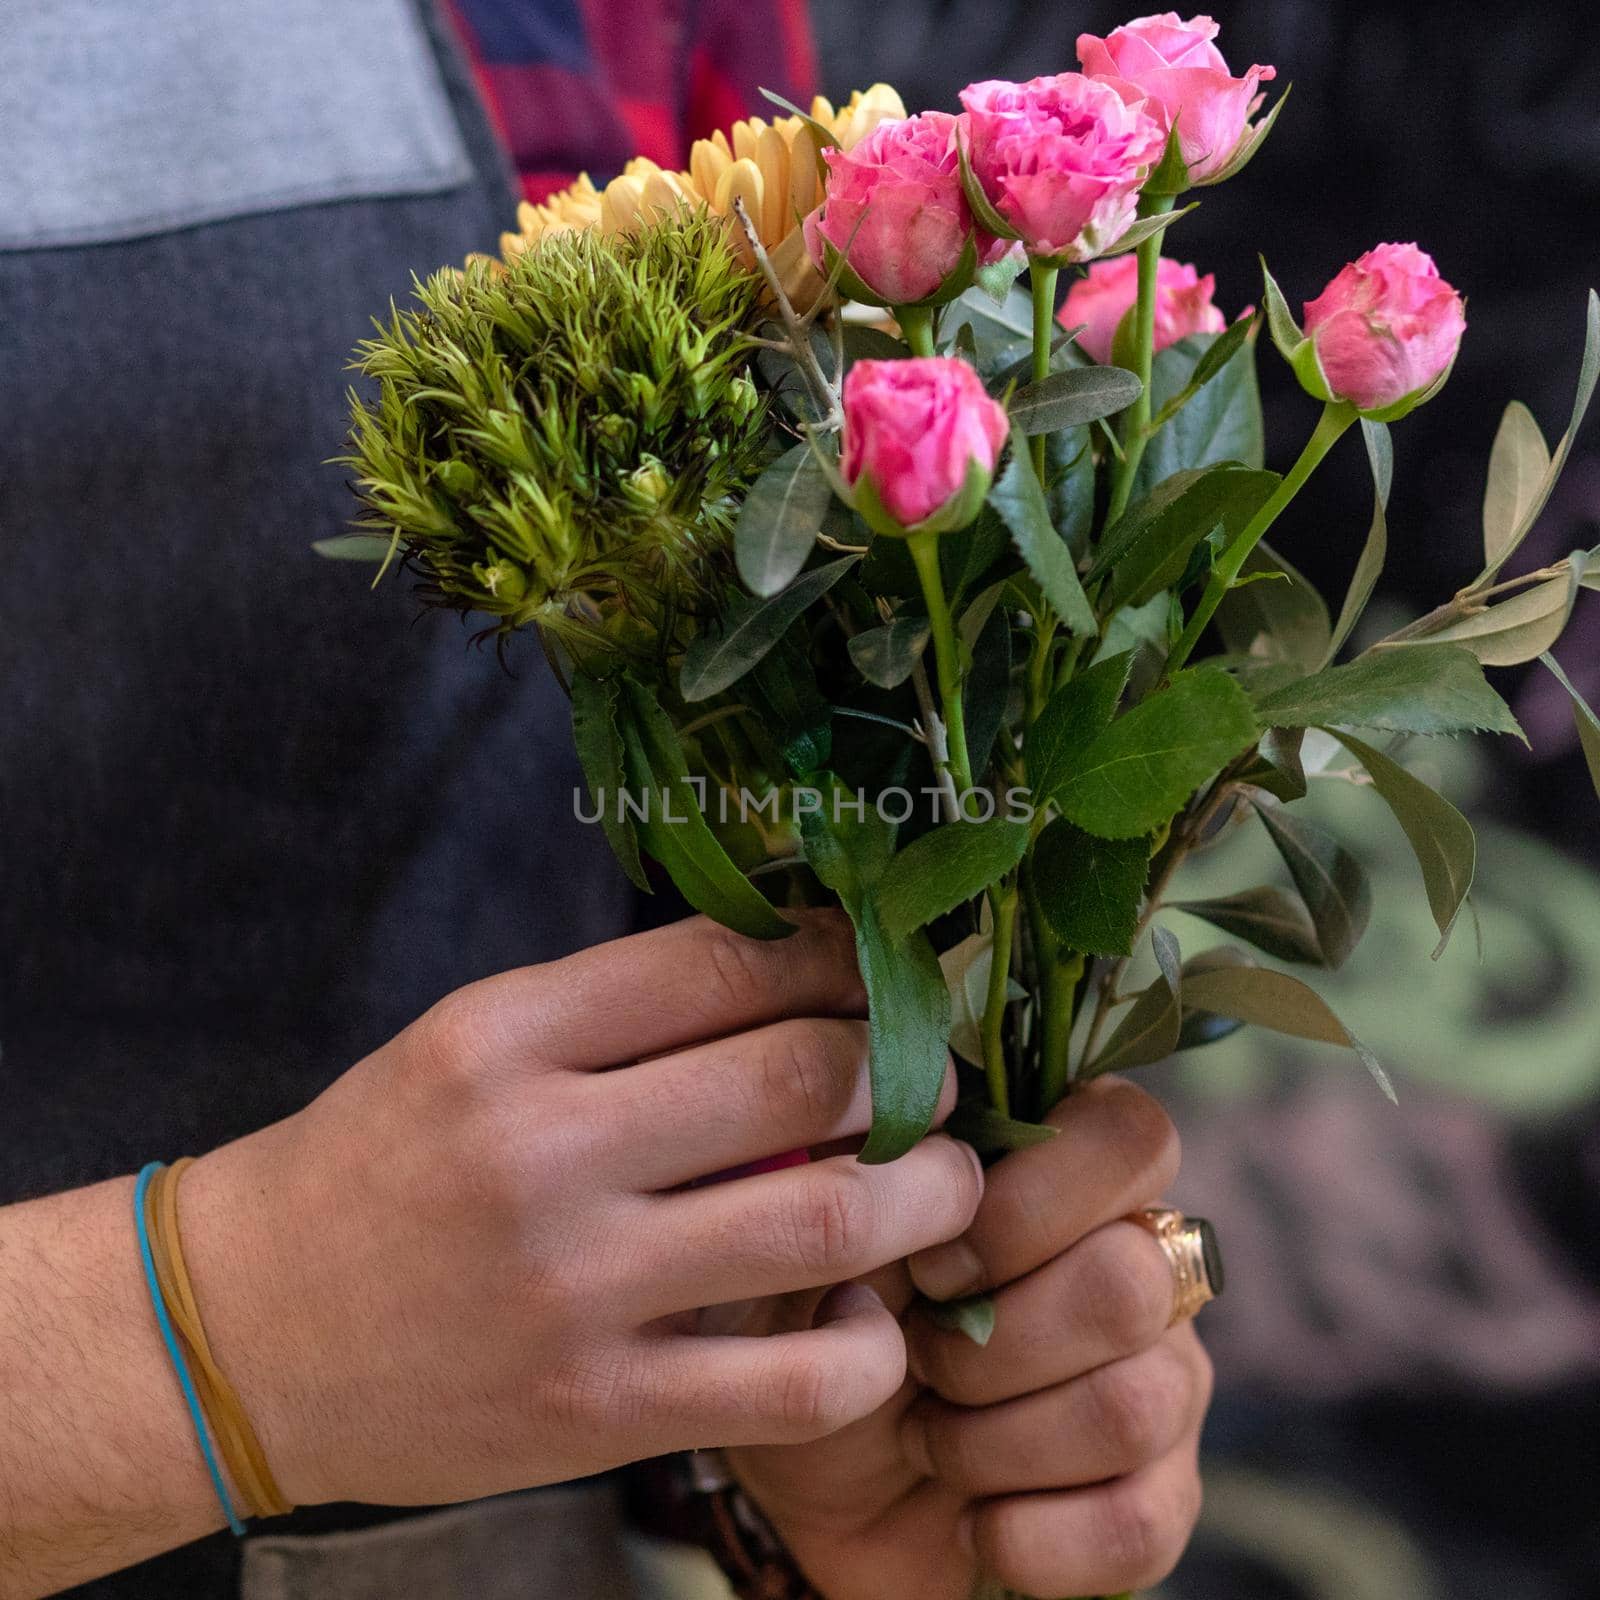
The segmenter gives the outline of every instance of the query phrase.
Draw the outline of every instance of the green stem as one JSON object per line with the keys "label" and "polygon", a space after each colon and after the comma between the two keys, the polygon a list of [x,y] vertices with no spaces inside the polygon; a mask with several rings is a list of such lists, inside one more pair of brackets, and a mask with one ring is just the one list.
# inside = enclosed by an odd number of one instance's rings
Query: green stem
{"label": "green stem", "polygon": [[[1049,375],[1056,291],[1059,267],[1030,261],[1033,319],[1032,378],[1036,383]],[[1045,480],[1047,435],[1039,434],[1031,437],[1030,446],[1034,468],[1042,486]]]}
{"label": "green stem", "polygon": [[1264,504],[1216,562],[1202,596],[1168,657],[1166,672],[1169,677],[1184,665],[1222,600],[1239,575],[1248,556],[1299,491],[1328,451],[1357,417],[1354,408],[1344,401],[1330,401],[1325,405],[1321,418],[1297,461]]}
{"label": "green stem", "polygon": [[918,573],[930,621],[941,704],[947,735],[950,768],[958,787],[958,803],[964,811],[974,784],[966,738],[960,664],[954,628],[943,585],[936,532],[910,535],[906,541]]}
{"label": "green stem", "polygon": [[1009,1081],[1003,1029],[1011,964],[1018,890],[1013,882],[991,889],[990,898],[994,921],[991,967],[981,1027],[982,1051],[990,1101],[995,1110],[1006,1117],[1010,1115]]}
{"label": "green stem", "polygon": [[933,333],[933,308],[920,306],[894,307],[894,313],[902,334],[913,355],[919,357],[932,357],[935,353]]}
{"label": "green stem", "polygon": [[1054,953],[1050,1004],[1044,1015],[1041,1057],[1041,1114],[1046,1113],[1063,1099],[1071,1086],[1070,1043],[1074,1020],[1073,1000],[1085,963],[1084,954],[1058,949]]}
{"label": "green stem", "polygon": [[[1159,231],[1137,246],[1138,286],[1134,317],[1134,370],[1142,385],[1139,397],[1124,415],[1122,460],[1117,463],[1107,513],[1108,525],[1120,515],[1127,505],[1148,439],[1151,414],[1151,384],[1158,275],[1163,236]],[[1175,197],[1148,195],[1141,200],[1140,216],[1160,215],[1172,210]]]}

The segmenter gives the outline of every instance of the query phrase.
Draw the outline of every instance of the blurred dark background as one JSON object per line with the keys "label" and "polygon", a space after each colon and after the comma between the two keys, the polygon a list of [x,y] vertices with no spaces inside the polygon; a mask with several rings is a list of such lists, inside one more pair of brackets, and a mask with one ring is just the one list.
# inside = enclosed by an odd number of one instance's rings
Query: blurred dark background
{"label": "blurred dark background", "polygon": [[[1376,927],[1337,990],[1345,1015],[1398,1071],[1402,1108],[1395,1113],[1339,1062],[1244,1036],[1165,1071],[1159,1087],[1179,1109],[1188,1153],[1178,1200],[1217,1219],[1231,1253],[1230,1294],[1205,1323],[1222,1379],[1208,1442],[1209,1509],[1196,1548],[1164,1592],[1175,1600],[1577,1600],[1600,1593],[1600,1124],[1597,1120],[1600,811],[1556,685],[1537,667],[1497,675],[1536,746],[1432,752],[1481,828],[1482,965],[1466,933],[1435,968],[1404,849],[1383,863]],[[1527,402],[1553,444],[1566,424],[1581,346],[1586,288],[1600,278],[1600,44],[1592,8],[1282,1],[1211,7],[1232,70],[1270,62],[1293,97],[1265,148],[1240,178],[1210,190],[1170,237],[1169,253],[1217,274],[1217,302],[1231,315],[1262,297],[1256,252],[1264,252],[1296,312],[1348,260],[1381,240],[1417,240],[1468,299],[1469,330],[1451,383],[1439,398],[1396,427],[1389,567],[1379,601],[1404,617],[1443,601],[1480,566],[1480,511],[1489,446],[1507,400]],[[910,109],[953,108],[965,82],[1072,69],[1079,32],[1107,33],[1135,9],[1122,5],[966,0],[812,0],[824,90],[836,99],[879,78],[896,85]],[[1328,594],[1342,594],[1366,527],[1371,491],[1363,454],[1352,442],[1335,454],[1274,539]],[[1600,543],[1600,424],[1592,418],[1516,571]],[[1260,354],[1270,466],[1292,461],[1316,415],[1266,340]],[[1600,600],[1586,595],[1557,654],[1591,702],[1600,697]],[[1384,826],[1355,794],[1331,807],[1367,848]]]}

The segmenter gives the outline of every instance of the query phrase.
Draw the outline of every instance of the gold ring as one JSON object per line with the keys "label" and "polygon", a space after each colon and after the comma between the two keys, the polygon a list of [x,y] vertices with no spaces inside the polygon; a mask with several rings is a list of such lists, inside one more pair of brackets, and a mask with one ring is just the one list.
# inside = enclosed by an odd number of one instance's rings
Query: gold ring
{"label": "gold ring", "polygon": [[1171,1266],[1174,1282],[1174,1302],[1168,1327],[1189,1319],[1224,1290],[1224,1274],[1220,1249],[1213,1225],[1205,1219],[1190,1218],[1178,1210],[1167,1208],[1146,1208],[1132,1213],[1128,1219],[1150,1232],[1159,1243]]}

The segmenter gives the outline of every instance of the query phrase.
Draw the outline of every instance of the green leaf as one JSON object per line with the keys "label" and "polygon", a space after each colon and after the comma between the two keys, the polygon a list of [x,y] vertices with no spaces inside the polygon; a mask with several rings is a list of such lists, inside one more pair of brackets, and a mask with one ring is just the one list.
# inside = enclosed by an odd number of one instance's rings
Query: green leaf
{"label": "green leaf", "polygon": [[362,533],[350,533],[313,541],[311,548],[324,559],[369,563],[386,563],[396,547],[394,536]]}
{"label": "green leaf", "polygon": [[1004,718],[1010,691],[1011,659],[1011,616],[1006,608],[997,606],[989,616],[976,640],[969,645],[974,660],[961,689],[969,756],[975,781],[981,783]]}
{"label": "green leaf", "polygon": [[630,880],[643,892],[652,892],[641,863],[634,826],[619,799],[625,786],[623,739],[616,723],[619,686],[615,680],[601,680],[579,671],[572,681],[572,716],[575,746],[591,797],[601,811],[601,823],[610,846]]}
{"label": "green leaf", "polygon": [[1021,343],[1032,343],[1032,313],[1030,292],[1015,285],[1004,302],[997,306],[982,288],[968,289],[952,303],[943,320],[942,331],[946,337],[954,337],[963,326],[972,328],[976,337],[994,347],[1014,346]]}
{"label": "green leaf", "polygon": [[1008,464],[991,489],[989,503],[1003,520],[1022,559],[1064,626],[1071,632],[1085,637],[1098,632],[1098,623],[1078,577],[1071,552],[1051,522],[1046,502],[1026,444],[1014,435]]}
{"label": "green leaf", "polygon": [[1274,343],[1285,360],[1292,363],[1294,354],[1305,340],[1305,336],[1295,319],[1275,279],[1268,268],[1263,256],[1261,260],[1264,284],[1264,298],[1269,330]]}
{"label": "green leaf", "polygon": [[944,1127],[944,1131],[968,1143],[981,1154],[992,1154],[1030,1148],[1053,1141],[1059,1130],[1050,1125],[1022,1121],[1003,1115],[981,1101],[967,1100],[959,1103]]}
{"label": "green leaf", "polygon": [[1442,937],[1434,952],[1435,960],[1443,952],[1460,909],[1472,885],[1477,849],[1470,824],[1455,807],[1387,756],[1340,729],[1327,730],[1357,757],[1405,832],[1421,869],[1430,909]]}
{"label": "green leaf", "polygon": [[[977,1066],[982,1064],[981,1018],[987,1002],[988,983],[992,969],[993,936],[990,932],[970,935],[941,954],[939,960],[952,1006],[952,1021],[949,1040],[950,1049]],[[1012,998],[1022,998],[1019,990]]]}
{"label": "green leaf", "polygon": [[789,449],[751,485],[740,508],[734,531],[734,550],[739,575],[749,589],[758,596],[776,596],[801,570],[810,555],[833,497],[831,484],[810,443],[802,442]]}
{"label": "green leaf", "polygon": [[896,688],[909,678],[926,648],[930,635],[930,623],[926,617],[899,617],[885,625],[862,632],[849,639],[848,650],[853,662],[864,678],[881,688]]}
{"label": "green leaf", "polygon": [[[1246,1025],[1237,1019],[1224,1017],[1192,1007],[1186,1002],[1182,1008],[1182,1017],[1177,1050],[1188,1050],[1216,1043],[1237,1032]],[[1253,966],[1259,965],[1249,953],[1236,946],[1214,946],[1185,961],[1181,970],[1183,982],[1186,986],[1191,975],[1214,970],[1220,967]]]}
{"label": "green leaf", "polygon": [[1514,550],[1518,531],[1535,507],[1551,465],[1551,455],[1535,418],[1521,401],[1512,401],[1506,408],[1492,448],[1483,506],[1484,552],[1490,566],[1497,566]]}
{"label": "green leaf", "polygon": [[1264,734],[1254,762],[1240,773],[1240,780],[1262,789],[1279,800],[1291,801],[1303,798],[1309,790],[1302,760],[1303,729],[1270,729]]}
{"label": "green leaf", "polygon": [[1135,998],[1100,1054],[1082,1070],[1081,1077],[1087,1079],[1109,1071],[1121,1071],[1162,1060],[1176,1050],[1182,1021],[1183,981],[1180,968],[1180,954],[1177,940],[1163,928],[1153,927],[1151,938],[1159,969],[1158,977]]}
{"label": "green leaf", "polygon": [[1397,640],[1384,645],[1383,650],[1409,650],[1441,643],[1459,643],[1487,666],[1509,666],[1528,661],[1549,650],[1564,630],[1576,597],[1576,585],[1565,576],[1552,578],[1494,604],[1477,613],[1414,640]]}
{"label": "green leaf", "polygon": [[1397,1098],[1387,1074],[1366,1046],[1344,1026],[1322,998],[1306,984],[1288,974],[1258,967],[1220,966],[1209,971],[1187,975],[1184,984],[1184,1002],[1195,1009],[1253,1024],[1295,1037],[1338,1045],[1354,1051],[1391,1102]]}
{"label": "green leaf", "polygon": [[1256,800],[1255,809],[1289,871],[1313,925],[1322,962],[1333,969],[1342,966],[1362,938],[1370,917],[1372,900],[1370,883],[1361,864],[1333,835],[1277,805]]}
{"label": "green leaf", "polygon": [[1092,583],[1109,571],[1112,577],[1103,602],[1108,610],[1145,603],[1155,594],[1175,584],[1183,574],[1195,546],[1220,524],[1232,534],[1240,530],[1277,485],[1278,476],[1227,463],[1176,473],[1127,510],[1105,534],[1087,578]]}
{"label": "green leaf", "polygon": [[1274,886],[1263,886],[1216,898],[1196,901],[1168,902],[1170,909],[1183,911],[1241,939],[1277,959],[1314,965],[1323,965],[1319,941],[1306,908],[1298,897]]}
{"label": "green leaf", "polygon": [[1475,656],[1459,645],[1434,645],[1405,650],[1372,651],[1346,665],[1329,668],[1257,698],[1255,707],[1263,723],[1277,727],[1305,727],[1334,723],[1385,731],[1432,735],[1484,730],[1521,736],[1522,731],[1508,705],[1488,683]]}
{"label": "green leaf", "polygon": [[[1263,540],[1249,554],[1241,571],[1241,583],[1226,593],[1215,615],[1216,627],[1230,652],[1253,657],[1263,666],[1281,665],[1297,676],[1316,671],[1328,653],[1332,632],[1327,606],[1314,586],[1278,552]],[[1264,575],[1282,574],[1267,581],[1244,582]]]}
{"label": "green leaf", "polygon": [[1257,739],[1260,731],[1247,696],[1234,680],[1217,670],[1199,669],[1180,673],[1168,688],[1156,692],[1112,722],[1092,743],[1052,794],[1062,814],[1087,831],[1110,840],[1151,833],[1175,814],[1198,787]]}
{"label": "green leaf", "polygon": [[870,806],[862,819],[852,819],[847,809],[832,805],[837,783],[828,782],[823,810],[804,814],[799,822],[805,858],[824,885],[838,895],[855,928],[858,960],[868,998],[873,1124],[859,1160],[869,1163],[892,1161],[912,1147],[930,1127],[944,1082],[951,1022],[951,999],[940,962],[925,934],[917,931],[895,945],[884,932],[877,912],[877,887],[892,858],[894,829]]}
{"label": "green leaf", "polygon": [[1566,674],[1552,655],[1545,653],[1540,658],[1549,671],[1553,674],[1569,696],[1576,730],[1596,795],[1600,795],[1600,720],[1572,684]]}
{"label": "green leaf", "polygon": [[1234,462],[1259,470],[1264,460],[1263,426],[1253,339],[1234,349],[1224,365],[1201,386],[1194,384],[1197,372],[1228,335],[1190,335],[1157,354],[1152,367],[1151,396],[1155,417],[1167,416],[1152,435],[1135,478],[1133,494],[1141,497],[1178,471]]}
{"label": "green leaf", "polygon": [[728,688],[758,663],[797,618],[846,574],[858,558],[852,554],[804,573],[782,592],[762,601],[739,596],[727,609],[720,631],[712,630],[697,635],[685,653],[678,686],[685,700],[694,704]]}
{"label": "green leaf", "polygon": [[1059,787],[1088,746],[1111,722],[1128,679],[1133,660],[1131,650],[1093,663],[1053,694],[1026,735],[1024,750],[1026,769],[1033,792],[1048,797]]}
{"label": "green leaf", "polygon": [[1392,482],[1393,466],[1392,443],[1387,425],[1363,417],[1361,427],[1374,482],[1374,510],[1367,537],[1321,665],[1329,665],[1349,638],[1365,609],[1385,564],[1387,552],[1386,510]]}
{"label": "green leaf", "polygon": [[[1568,427],[1555,448],[1544,476],[1531,496],[1522,500],[1522,513],[1510,530],[1501,534],[1497,541],[1498,553],[1489,560],[1472,587],[1481,588],[1491,584],[1506,560],[1519,547],[1538,519],[1564,468],[1600,376],[1600,298],[1592,288],[1587,299],[1585,340],[1577,387]],[[1501,444],[1497,435],[1496,451]],[[1519,449],[1528,449],[1526,441]]]}
{"label": "green leaf", "polygon": [[1091,955],[1120,956],[1130,952],[1149,868],[1149,841],[1143,837],[1115,840],[1100,839],[1081,830],[1062,817],[1046,826],[1034,849],[1033,874],[1042,911],[1065,948]]}
{"label": "green leaf", "polygon": [[1029,842],[1028,826],[998,816],[985,822],[954,821],[928,831],[892,857],[877,889],[881,926],[895,943],[986,890],[1015,868]]}
{"label": "green leaf", "polygon": [[1015,391],[1008,408],[1013,428],[1024,435],[1050,433],[1081,425],[1119,413],[1137,401],[1142,388],[1136,375],[1114,366],[1089,366],[1057,372]]}
{"label": "green leaf", "polygon": [[628,678],[622,685],[616,706],[628,789],[648,805],[648,815],[636,824],[643,847],[665,868],[690,904],[715,920],[754,938],[782,938],[794,931],[732,862],[701,814],[695,787],[691,784],[677,733],[646,687]]}
{"label": "green leaf", "polygon": [[993,1298],[986,1293],[951,1302],[923,1301],[925,1312],[936,1325],[948,1331],[962,1333],[978,1346],[985,1347],[992,1336],[996,1321],[996,1308]]}

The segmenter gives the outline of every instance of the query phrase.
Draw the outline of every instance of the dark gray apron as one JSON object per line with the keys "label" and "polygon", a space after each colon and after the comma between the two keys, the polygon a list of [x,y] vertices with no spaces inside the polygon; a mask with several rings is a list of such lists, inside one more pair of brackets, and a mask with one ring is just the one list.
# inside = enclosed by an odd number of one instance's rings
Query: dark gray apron
{"label": "dark gray apron", "polygon": [[[341,530],[354,505],[339,468],[348,351],[411,276],[494,244],[515,199],[467,75],[430,9],[405,0],[35,0],[5,8],[0,86],[0,1203],[133,1170],[148,1159],[201,1151],[292,1112],[441,995],[466,981],[623,932],[629,909],[599,833],[575,821],[566,704],[526,640],[505,674],[453,617],[417,614],[406,581],[368,593],[368,570],[320,561],[309,542]],[[565,1568],[536,1565],[553,1523],[581,1535],[582,1518],[500,1505],[487,1515],[495,1542],[517,1525],[505,1588],[492,1588],[457,1511],[446,1515],[437,1559],[421,1555],[422,1528],[402,1527],[406,1582],[362,1589],[339,1554],[296,1555],[277,1538],[250,1562],[252,1590],[273,1595],[587,1595]],[[101,1597],[224,1595],[235,1591],[239,1553],[225,1535],[83,1590]],[[381,1573],[384,1535],[348,1531],[396,1513],[324,1507],[286,1525],[302,1533],[330,1530]]]}

